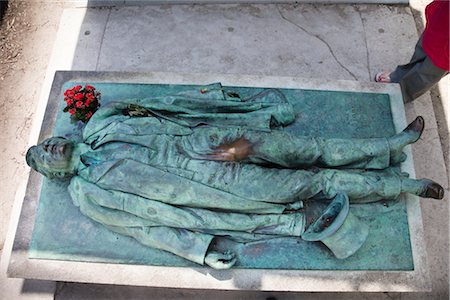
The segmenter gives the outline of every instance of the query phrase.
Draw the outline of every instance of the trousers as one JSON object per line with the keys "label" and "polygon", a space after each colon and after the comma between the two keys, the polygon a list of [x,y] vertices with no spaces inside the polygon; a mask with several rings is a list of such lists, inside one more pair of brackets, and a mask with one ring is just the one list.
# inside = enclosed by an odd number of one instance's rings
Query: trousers
{"label": "trousers", "polygon": [[410,102],[423,94],[429,90],[445,76],[449,73],[449,72],[434,65],[430,58],[426,54],[422,47],[422,38],[421,36],[415,47],[415,50],[410,62],[404,65],[399,65],[390,75],[391,82],[399,83],[401,87],[403,98],[405,103]]}

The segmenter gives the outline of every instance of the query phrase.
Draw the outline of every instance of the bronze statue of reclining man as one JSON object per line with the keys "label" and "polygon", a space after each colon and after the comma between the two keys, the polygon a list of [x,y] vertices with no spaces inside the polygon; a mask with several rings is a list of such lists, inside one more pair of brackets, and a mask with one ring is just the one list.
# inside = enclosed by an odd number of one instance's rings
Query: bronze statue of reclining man
{"label": "bronze statue of reclining man", "polygon": [[[98,110],[83,130],[83,141],[77,143],[60,137],[49,138],[28,150],[26,158],[29,165],[49,178],[71,178],[69,189],[73,202],[85,215],[118,233],[133,237],[143,244],[155,248],[165,250],[192,261],[219,269],[231,268],[237,260],[232,252],[219,253],[211,249],[212,240],[223,237],[239,241],[252,241],[280,237],[302,237],[306,240],[321,240],[311,237],[311,231],[331,224],[317,223],[305,232],[306,220],[301,201],[312,199],[334,199],[325,215],[340,218],[337,230],[344,222],[348,213],[348,199],[352,202],[363,203],[396,198],[402,193],[411,193],[419,196],[439,199],[443,198],[443,187],[428,179],[413,180],[389,166],[400,164],[405,158],[401,149],[419,139],[424,127],[423,118],[418,117],[402,132],[387,138],[355,139],[333,139],[294,136],[281,129],[295,120],[293,109],[278,90],[267,90],[249,99],[241,101],[219,98],[198,99],[192,96],[179,96],[116,102],[111,103]],[[368,231],[358,233],[358,241],[343,252],[326,243],[337,257],[344,258],[354,253],[365,240]],[[345,216],[340,212],[346,207]]]}

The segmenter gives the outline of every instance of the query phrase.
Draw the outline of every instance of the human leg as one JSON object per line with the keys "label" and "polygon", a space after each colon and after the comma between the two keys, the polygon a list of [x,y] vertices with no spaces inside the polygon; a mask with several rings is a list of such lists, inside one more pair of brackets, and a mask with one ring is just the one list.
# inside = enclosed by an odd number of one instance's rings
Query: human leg
{"label": "human leg", "polygon": [[388,83],[399,83],[401,87],[404,100],[404,102],[409,102],[423,94],[436,84],[440,79],[448,74],[448,71],[436,67],[422,48],[422,36],[416,44],[414,53],[409,63],[404,65],[400,65],[392,72],[381,72],[377,74],[375,79],[377,82]]}
{"label": "human leg", "polygon": [[416,44],[414,53],[412,57],[408,63],[403,65],[398,65],[394,71],[383,71],[376,74],[375,79],[376,82],[385,83],[399,83],[402,78],[418,63],[422,61],[426,58],[426,54],[423,50],[422,45],[422,38],[420,38]]}
{"label": "human leg", "polygon": [[429,57],[426,57],[422,62],[418,63],[405,75],[401,79],[399,83],[401,87],[404,100],[405,103],[410,102],[423,94],[429,90],[445,76],[448,74],[448,71],[439,68],[435,66]]}
{"label": "human leg", "polygon": [[416,44],[414,52],[410,60],[407,64],[397,66],[395,70],[389,74],[390,80],[390,82],[396,83],[400,83],[401,79],[409,72],[414,68],[416,64],[423,62],[427,56],[422,47],[422,38],[421,36]]}

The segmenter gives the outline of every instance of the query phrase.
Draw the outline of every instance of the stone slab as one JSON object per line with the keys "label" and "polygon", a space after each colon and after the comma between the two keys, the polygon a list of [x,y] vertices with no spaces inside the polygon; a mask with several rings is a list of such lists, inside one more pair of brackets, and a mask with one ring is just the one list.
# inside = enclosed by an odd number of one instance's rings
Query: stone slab
{"label": "stone slab", "polygon": [[[71,281],[171,287],[220,289],[271,290],[296,291],[421,291],[429,289],[429,282],[425,259],[420,207],[417,197],[410,197],[406,200],[415,268],[411,271],[310,271],[288,270],[239,270],[217,271],[206,268],[190,268],[162,267],[92,263],[28,259],[28,250],[37,202],[30,194],[36,195],[39,184],[39,177],[32,175],[24,203],[8,271],[11,277],[19,277]],[[225,85],[312,89],[385,93],[390,95],[396,129],[405,127],[406,123],[400,92],[396,85],[383,85],[345,81],[327,83],[316,80],[287,77],[273,77],[205,74],[175,74],[161,73],[139,74],[107,73],[84,73],[70,72],[71,79],[113,82],[197,84],[218,81]],[[50,102],[41,132],[41,137],[49,135],[54,121],[55,109]],[[412,160],[408,159],[402,167],[414,177]],[[67,75],[67,73],[57,73],[57,77]],[[177,280],[173,280],[175,272]]]}
{"label": "stone slab", "polygon": [[[372,229],[363,247],[354,255],[344,260],[337,259],[324,247],[319,243],[312,243],[293,238],[280,238],[245,245],[224,240],[218,244],[220,251],[232,250],[240,258],[234,268],[247,269],[254,268],[312,270],[412,270],[413,266],[405,202],[401,201],[381,201],[377,203],[361,205],[351,205],[351,212],[361,219]],[[195,264],[163,251],[148,248],[130,238],[115,234],[82,215],[72,201],[67,191],[68,182],[62,183],[44,178],[39,199],[39,204],[29,254],[30,258],[79,261],[121,263],[170,266],[195,266]],[[364,138],[390,136],[395,133],[391,112],[390,101],[388,94],[288,89],[280,88],[279,90],[294,107],[297,117],[295,123],[283,129],[293,135],[341,138]],[[93,85],[102,93],[101,104],[106,105],[111,101],[134,98],[158,97],[164,94],[172,94],[196,88],[200,90],[201,86],[177,85],[110,83],[91,81],[84,82],[55,80],[53,88],[59,90],[59,96],[50,102],[56,101],[59,105],[57,117],[51,135],[78,140],[81,132],[81,124],[70,124],[68,113],[63,113],[62,100],[64,91],[76,85]],[[263,89],[255,88],[222,86],[224,90],[236,92],[245,99],[258,93]],[[308,201],[309,209],[322,211],[326,204],[319,201]]]}
{"label": "stone slab", "polygon": [[[214,5],[200,6],[190,5],[127,7],[112,9],[104,34],[104,40],[101,51],[98,55],[98,70],[151,72],[155,71],[186,72],[207,72],[309,77],[366,81],[372,81],[376,72],[388,68],[408,59],[414,49],[407,41],[415,40],[417,34],[409,7],[404,6],[346,5],[299,5],[287,4],[237,5]],[[398,27],[403,28],[399,37]],[[134,26],[124,27],[124,23]],[[389,23],[382,20],[391,19]]]}
{"label": "stone slab", "polygon": [[[112,10],[105,30],[103,44],[98,63],[98,70],[151,72],[155,71],[180,72],[273,75],[281,76],[324,77],[329,79],[368,80],[367,52],[365,43],[364,30],[358,6],[325,6],[278,4],[268,5],[226,5],[192,6],[188,5],[170,6],[123,7]],[[352,37],[350,50],[348,40],[343,38],[343,32]],[[133,25],[125,29],[123,23]]]}

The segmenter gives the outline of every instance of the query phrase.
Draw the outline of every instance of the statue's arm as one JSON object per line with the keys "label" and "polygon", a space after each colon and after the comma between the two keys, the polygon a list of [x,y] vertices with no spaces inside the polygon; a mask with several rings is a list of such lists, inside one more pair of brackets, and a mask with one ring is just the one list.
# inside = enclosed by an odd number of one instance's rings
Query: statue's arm
{"label": "statue's arm", "polygon": [[[235,263],[234,254],[226,253],[220,253],[208,250],[215,235],[195,232],[185,229],[168,227],[140,217],[122,210],[117,204],[120,203],[120,199],[116,199],[112,197],[108,199],[96,199],[96,197],[102,197],[103,193],[96,193],[96,186],[91,184],[78,177],[74,177],[71,182],[69,189],[70,194],[75,205],[79,207],[81,212],[91,219],[103,225],[114,232],[134,238],[142,244],[157,249],[164,250],[199,264],[206,264],[214,268],[223,269],[231,266]],[[98,202],[102,203],[111,202],[111,207],[106,207],[98,204]],[[82,186],[89,183],[88,192]]]}
{"label": "statue's arm", "polygon": [[208,254],[208,249],[215,236],[212,235],[194,232],[186,229],[175,228],[163,226],[157,226],[153,227],[149,226],[145,227],[125,227],[108,225],[107,228],[117,233],[132,237],[142,244],[149,247],[169,252],[186,259],[202,265],[208,262],[204,260]]}
{"label": "statue's arm", "polygon": [[184,258],[202,265],[205,264],[215,269],[230,269],[236,262],[236,255],[230,251],[223,252],[223,253],[208,249],[212,243],[214,236],[206,234],[195,232],[185,229],[166,227],[150,227],[144,228],[120,228],[123,234],[131,236],[138,240],[141,243],[147,246],[167,251]]}
{"label": "statue's arm", "polygon": [[[190,128],[205,124],[213,126],[241,126],[261,130],[268,130],[275,126],[285,126],[295,121],[295,115],[293,107],[279,91],[270,89],[262,92],[244,101],[238,101],[233,97],[230,101],[225,97],[220,85],[211,85],[206,88],[207,93],[202,94],[202,87],[189,93],[183,93],[178,95],[143,98],[139,99],[125,99],[115,102],[111,102],[101,107],[93,116],[84,128],[83,139],[87,140],[113,122],[122,122],[129,119],[153,118],[162,122],[172,123],[182,127]],[[236,93],[225,93],[233,95]]]}

